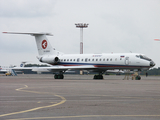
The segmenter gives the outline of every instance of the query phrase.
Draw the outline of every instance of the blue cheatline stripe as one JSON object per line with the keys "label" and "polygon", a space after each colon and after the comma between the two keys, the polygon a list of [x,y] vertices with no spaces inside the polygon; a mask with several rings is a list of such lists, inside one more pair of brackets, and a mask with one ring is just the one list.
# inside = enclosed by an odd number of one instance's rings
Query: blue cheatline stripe
{"label": "blue cheatline stripe", "polygon": [[[128,67],[137,68],[143,68],[141,67],[145,68],[149,68],[149,66],[139,66],[129,65],[125,65],[111,64],[100,64],[86,63],[77,63],[65,62],[62,62],[58,63],[58,65],[69,66],[76,66],[87,65],[91,65],[99,67],[114,67],[112,68],[116,67],[120,67],[125,68],[123,67],[130,68]],[[55,64],[50,64],[53,65]]]}

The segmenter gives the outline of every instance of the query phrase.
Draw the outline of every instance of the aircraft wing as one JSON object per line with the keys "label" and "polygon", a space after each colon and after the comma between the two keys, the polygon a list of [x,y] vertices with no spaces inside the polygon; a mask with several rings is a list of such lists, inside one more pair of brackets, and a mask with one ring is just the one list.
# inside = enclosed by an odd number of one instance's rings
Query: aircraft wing
{"label": "aircraft wing", "polygon": [[70,70],[91,70],[96,69],[96,67],[92,65],[78,66],[67,66],[55,65],[57,66],[45,67],[17,67],[11,68],[15,70],[20,69],[31,69],[32,71],[41,70],[46,70],[50,71],[54,72],[52,71],[56,72]]}
{"label": "aircraft wing", "polygon": [[33,70],[38,69],[39,70],[44,69],[42,70],[47,69],[49,71],[53,71],[51,72],[55,71],[54,72],[58,71],[56,72],[60,71],[73,70],[87,70],[94,69],[96,68],[92,65],[84,66],[62,66],[56,65],[58,66],[44,67],[40,67],[34,68],[31,70],[35,69]]}
{"label": "aircraft wing", "polygon": [[88,65],[76,66],[68,66],[54,65],[56,66],[42,67],[14,67],[9,69],[31,69],[35,68],[40,69],[56,69],[54,70],[59,69],[89,69],[96,68],[96,67],[92,65]]}
{"label": "aircraft wing", "polygon": [[33,71],[50,72],[55,73],[62,71],[65,72],[72,70],[74,71],[75,70],[86,70],[96,72],[105,72],[106,70],[107,69],[102,69],[95,67],[97,66],[92,65],[88,65],[74,66],[69,66],[55,65],[56,66],[44,67],[16,67],[11,69],[18,70],[16,69],[20,70],[21,68],[21,70],[26,69],[30,69]]}

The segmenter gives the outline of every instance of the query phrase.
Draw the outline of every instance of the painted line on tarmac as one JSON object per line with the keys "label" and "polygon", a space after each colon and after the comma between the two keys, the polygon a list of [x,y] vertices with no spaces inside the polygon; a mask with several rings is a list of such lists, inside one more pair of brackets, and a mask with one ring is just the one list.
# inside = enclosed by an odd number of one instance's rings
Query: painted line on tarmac
{"label": "painted line on tarmac", "polygon": [[81,115],[77,116],[61,116],[47,117],[40,117],[26,118],[11,119],[7,119],[10,120],[36,120],[39,119],[37,120],[44,119],[48,119],[63,118],[82,118],[97,117],[160,117],[160,115]]}
{"label": "painted line on tarmac", "polygon": [[[62,96],[55,94],[50,94],[52,95],[53,95],[62,99],[60,103],[59,101],[58,103],[46,106],[43,106],[30,109],[22,111],[16,112],[5,114],[0,115],[0,117],[2,117],[12,115],[23,113],[29,112],[41,109],[46,108],[57,106],[62,104],[66,102],[66,99]],[[26,85],[24,86],[26,87],[15,89],[18,91],[28,92],[32,93],[43,94],[48,94],[50,93],[44,92],[40,92],[34,91],[22,90],[29,87]]]}

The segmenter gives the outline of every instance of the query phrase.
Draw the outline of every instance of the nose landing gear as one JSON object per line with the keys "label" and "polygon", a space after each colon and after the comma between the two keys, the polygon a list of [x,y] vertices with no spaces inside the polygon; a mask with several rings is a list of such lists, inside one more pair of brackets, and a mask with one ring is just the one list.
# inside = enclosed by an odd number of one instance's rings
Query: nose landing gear
{"label": "nose landing gear", "polygon": [[140,77],[139,72],[135,72],[132,76],[132,80],[141,80],[141,75]]}
{"label": "nose landing gear", "polygon": [[138,77],[137,75],[135,79],[137,80],[141,80],[141,76],[138,75]]}

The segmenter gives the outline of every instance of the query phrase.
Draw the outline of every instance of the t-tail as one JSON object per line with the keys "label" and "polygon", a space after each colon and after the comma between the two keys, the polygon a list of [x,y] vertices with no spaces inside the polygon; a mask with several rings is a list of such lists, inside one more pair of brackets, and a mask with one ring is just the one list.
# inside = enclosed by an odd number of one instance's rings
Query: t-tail
{"label": "t-tail", "polygon": [[26,62],[24,60],[22,63],[21,61],[20,67],[24,67]]}
{"label": "t-tail", "polygon": [[40,60],[41,58],[46,56],[47,54],[47,56],[50,55],[59,56],[57,55],[61,54],[59,51],[55,50],[56,49],[52,47],[46,36],[48,35],[49,36],[54,36],[50,33],[27,33],[13,32],[4,32],[2,33],[13,34],[24,34],[34,36],[36,41],[38,51],[39,55],[38,59]]}

